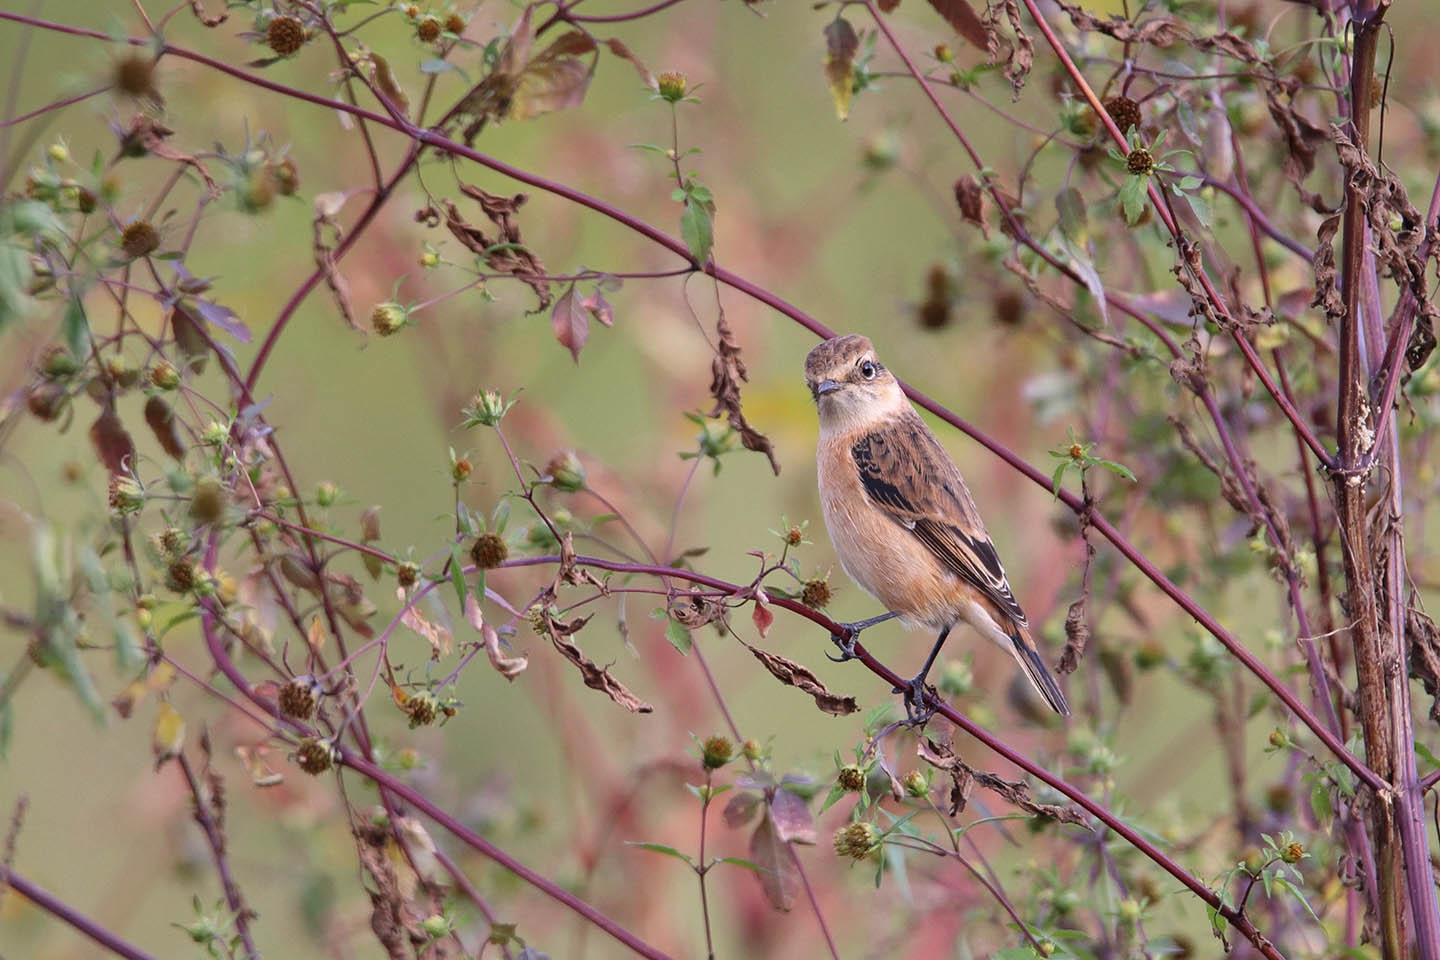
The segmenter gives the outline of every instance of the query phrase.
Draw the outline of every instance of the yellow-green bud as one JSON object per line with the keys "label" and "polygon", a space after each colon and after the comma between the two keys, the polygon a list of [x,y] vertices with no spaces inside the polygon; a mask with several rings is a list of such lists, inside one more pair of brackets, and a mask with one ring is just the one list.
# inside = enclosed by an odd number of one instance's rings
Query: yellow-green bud
{"label": "yellow-green bud", "polygon": [[211,446],[220,446],[226,443],[229,437],[229,429],[224,425],[212,420],[202,430],[200,439],[203,444]]}
{"label": "yellow-green bud", "polygon": [[905,791],[908,796],[917,798],[926,796],[930,786],[929,778],[919,770],[912,770],[903,778],[902,783]]}
{"label": "yellow-green bud", "polygon": [[657,80],[658,92],[661,98],[673,104],[684,98],[688,88],[688,82],[686,77],[683,73],[675,72],[666,72],[660,74]]}
{"label": "yellow-green bud", "polygon": [[318,484],[316,490],[316,502],[319,506],[328,508],[336,503],[341,493],[340,488],[332,482],[326,481]]}
{"label": "yellow-green bud", "polygon": [[379,304],[372,309],[371,320],[372,326],[378,335],[385,337],[393,335],[408,325],[408,314],[404,307],[393,301],[388,301]]}
{"label": "yellow-green bud", "polygon": [[702,745],[702,763],[706,770],[716,770],[728,763],[733,757],[734,753],[733,744],[726,738],[719,736],[713,736],[706,739]]}
{"label": "yellow-green bud", "polygon": [[834,834],[833,845],[837,855],[857,860],[864,859],[877,850],[880,843],[880,833],[874,825],[868,822],[861,821],[848,824],[840,829]]}
{"label": "yellow-green bud", "polygon": [[586,482],[585,469],[575,454],[569,451],[565,451],[554,456],[546,466],[545,472],[551,479],[552,485],[558,490],[571,493],[584,489]]}

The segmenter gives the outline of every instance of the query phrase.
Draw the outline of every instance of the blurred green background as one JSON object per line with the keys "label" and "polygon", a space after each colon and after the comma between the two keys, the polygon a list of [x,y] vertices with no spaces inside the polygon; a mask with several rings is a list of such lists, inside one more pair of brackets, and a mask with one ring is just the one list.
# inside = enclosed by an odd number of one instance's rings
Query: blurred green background
{"label": "blurred green background", "polygon": [[[896,372],[1042,467],[1076,405],[1063,334],[1009,273],[982,262],[979,232],[962,228],[949,188],[969,163],[910,82],[885,78],[838,123],[822,75],[826,13],[794,0],[758,5],[697,0],[613,30],[651,69],[684,71],[702,103],[679,108],[681,145],[701,148],[687,163],[716,194],[716,260],[839,330],[867,333]],[[304,494],[328,480],[346,491],[326,519],[353,536],[361,509],[380,503],[384,548],[433,557],[452,531],[447,447],[477,464],[465,498],[487,513],[514,479],[491,432],[459,430],[460,407],[481,387],[520,397],[505,426],[520,458],[541,465],[560,449],[577,449],[594,487],[616,503],[657,551],[663,544],[697,428],[681,414],[706,408],[717,293],[707,279],[631,280],[614,296],[615,328],[596,328],[577,366],[518,284],[493,282],[494,303],[467,292],[417,313],[415,326],[388,340],[348,330],[323,287],[310,295],[284,334],[257,388]],[[522,624],[515,642],[531,669],[508,684],[478,659],[456,690],[465,707],[444,729],[409,730],[381,688],[368,713],[390,751],[414,748],[424,760],[413,780],[520,860],[567,884],[665,950],[699,956],[698,899],[683,866],[620,842],[649,839],[692,850],[696,821],[684,751],[725,726],[693,657],[681,659],[650,615],[653,597],[633,596],[623,602],[631,649],[621,641],[616,601],[599,604],[582,644],[657,710],[637,718],[604,700]],[[210,905],[221,895],[175,767],[151,773],[149,701],[130,719],[94,724],[67,689],[37,670],[16,691],[14,741],[0,775],[0,818],[29,796],[14,867],[157,956],[186,956],[191,892]],[[238,152],[247,134],[287,144],[301,176],[301,193],[252,216],[228,198],[206,208],[187,266],[261,338],[311,265],[311,199],[322,192],[363,189],[370,177],[358,134],[331,111],[278,96],[171,56],[157,73],[177,148]],[[307,780],[275,752],[286,785],[255,790],[232,751],[255,733],[183,680],[172,693],[194,736],[208,725],[228,787],[231,856],[267,957],[379,957],[333,782]],[[879,611],[835,566],[814,495],[814,411],[800,375],[811,334],[726,287],[717,292],[750,367],[745,414],[776,443],[779,478],[756,453],[727,454],[718,477],[702,466],[679,517],[676,548],[707,547],[699,569],[743,583],[784,517],[811,521],[804,572],[833,573],[836,618],[856,619]],[[583,108],[485,129],[476,147],[679,233],[664,160],[631,145],[668,142],[668,107],[652,100],[627,63],[604,56]],[[1167,675],[1146,674],[1114,736],[1121,804],[1155,830],[1197,828],[1227,801],[1221,755],[1188,746],[1191,724],[1209,724],[1209,702]],[[29,523],[42,518],[62,536],[90,537],[103,508],[105,476],[84,435],[92,409],[84,398],[68,433],[26,419],[7,441],[0,465],[0,602],[24,609],[30,601]],[[949,428],[940,430],[981,504],[1019,597],[1053,643],[1076,586],[1082,550],[1052,497]],[[744,735],[773,745],[775,769],[830,777],[833,753],[859,741],[862,719],[822,716],[801,692],[779,687],[736,642],[707,630],[696,636]],[[926,946],[903,936],[917,912],[988,908],[957,870],[921,863],[934,888],[906,909],[894,884],[876,893],[866,869],[851,870],[827,848],[840,808],[823,817],[819,846],[800,852],[846,956],[914,956]],[[467,259],[453,241],[414,222],[425,196],[412,176],[341,265],[362,319],[379,300],[425,301],[465,282],[457,269],[424,270],[416,263],[427,240],[457,262]],[[666,270],[681,264],[612,220],[531,190],[519,218],[526,240],[553,272]],[[503,918],[553,957],[621,956],[621,948],[435,831]],[[712,907],[721,955],[817,955],[815,920],[803,900],[790,915],[773,914],[741,871],[721,877]],[[115,46],[0,25],[0,50],[29,49],[16,98],[20,112],[104,81]],[[952,638],[949,657],[973,654],[974,689],[959,705],[1032,755],[1053,756],[1060,741],[1010,704],[1011,661],[967,632]],[[870,674],[825,661],[826,637],[783,613],[763,645],[806,664],[868,709],[894,699]],[[0,913],[0,957],[57,959],[95,955],[74,933],[10,896]],[[104,95],[64,110],[37,133],[30,157],[60,139],[80,161],[115,148],[107,123],[127,120],[131,107]],[[1013,177],[1034,140],[953,90],[945,101],[1001,175]],[[239,9],[226,25],[206,31],[184,10],[167,27],[166,40],[240,65],[259,56]],[[56,329],[41,313],[0,335],[0,387],[15,397]],[[1236,585],[1225,611],[1252,647],[1285,614],[1263,575]],[[426,53],[393,14],[364,29],[364,43],[388,56],[414,102]],[[965,65],[980,62],[923,3],[911,0],[895,16],[896,31],[917,56],[948,39]],[[140,32],[132,5],[48,1],[37,15],[126,35]],[[333,51],[321,41],[262,72],[269,79],[332,95]],[[982,840],[1021,905],[1038,895],[1036,852],[1020,841]],[[454,176],[500,194],[520,188],[491,172],[429,158],[421,172],[434,194],[454,197]],[[935,331],[916,320],[927,273],[938,264],[954,278],[953,322]],[[902,674],[917,668],[929,640],[886,624],[865,640]],[[120,212],[139,213],[169,166],[129,161],[119,165]],[[981,92],[1017,115],[1048,126],[1047,77],[1039,70],[1018,105],[996,77]],[[1175,929],[1208,946],[1204,910],[1174,896],[1153,917],[1153,934]],[[1134,601],[1153,615],[1157,641],[1178,654],[1188,628],[1144,587]],[[519,14],[509,2],[475,8],[466,36],[486,41]],[[397,609],[390,575],[374,585],[352,559],[340,566],[364,581],[385,625]],[[203,673],[204,643],[188,628],[170,635],[166,650]],[[712,817],[711,850],[744,857],[746,836]],[[391,656],[423,673],[424,641],[400,631]],[[520,604],[539,580],[507,571],[489,583]],[[583,524],[606,508],[579,494],[551,500]],[[158,457],[133,396],[120,407],[147,456]],[[1152,517],[1134,529],[1141,547],[1165,549],[1170,533]],[[129,682],[97,655],[94,669],[106,700]],[[383,168],[392,169],[405,147],[398,135],[376,131]],[[1435,65],[1406,61],[1407,85],[1432,88]],[[200,190],[186,182],[171,199],[185,225]],[[448,105],[465,87],[455,73],[442,75],[435,103]],[[1022,297],[1019,326],[994,322],[1005,297]],[[1037,179],[1063,175],[1065,156],[1041,154]],[[23,637],[2,635],[3,667],[23,656]],[[349,802],[368,807],[375,792],[347,776]],[[634,3],[592,0],[586,13],[625,12]],[[982,767],[996,761],[962,739],[959,750]],[[213,368],[200,383],[218,400],[226,393]],[[1402,32],[1424,15],[1417,5],[1394,18]],[[1264,770],[1264,726],[1247,760]],[[971,945],[978,957],[996,946],[988,930]],[[357,192],[339,219],[348,222],[366,198]],[[1070,683],[1097,684],[1092,661]],[[256,341],[234,347],[244,369]],[[475,51],[455,58],[475,76]],[[755,640],[743,610],[735,629]],[[613,806],[632,787],[624,817]]]}

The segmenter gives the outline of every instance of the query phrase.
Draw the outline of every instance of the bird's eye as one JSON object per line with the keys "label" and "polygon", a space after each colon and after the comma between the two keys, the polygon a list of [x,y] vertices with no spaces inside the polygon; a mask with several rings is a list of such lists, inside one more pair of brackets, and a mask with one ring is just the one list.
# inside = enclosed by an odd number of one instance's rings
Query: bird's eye
{"label": "bird's eye", "polygon": [[873,380],[877,372],[877,367],[873,362],[866,360],[861,363],[859,367],[860,372],[863,378],[867,380]]}

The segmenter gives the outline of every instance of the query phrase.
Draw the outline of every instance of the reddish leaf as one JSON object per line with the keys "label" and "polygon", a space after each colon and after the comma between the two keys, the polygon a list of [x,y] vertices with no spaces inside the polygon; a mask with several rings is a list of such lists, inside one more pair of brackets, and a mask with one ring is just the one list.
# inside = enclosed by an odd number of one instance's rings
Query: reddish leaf
{"label": "reddish leaf", "polygon": [[942,16],[955,32],[959,34],[978,49],[988,50],[989,40],[988,31],[967,0],[929,0],[932,7]]}
{"label": "reddish leaf", "polygon": [[773,612],[765,605],[765,594],[761,590],[756,596],[752,616],[752,620],[762,639],[766,637],[775,618]]}
{"label": "reddish leaf", "polygon": [[171,325],[176,342],[181,352],[187,359],[189,368],[203,373],[209,353],[209,345],[199,326],[200,322],[183,302],[175,304],[171,314]]}
{"label": "reddish leaf", "polygon": [[783,841],[789,843],[815,844],[817,839],[814,818],[805,800],[798,795],[786,789],[777,789],[770,806],[770,813],[778,837]]}
{"label": "reddish leaf", "polygon": [[620,40],[616,38],[612,38],[605,41],[607,46],[613,54],[630,62],[635,68],[644,84],[653,90],[657,89],[657,82],[651,72],[639,58]]}
{"label": "reddish leaf", "polygon": [[751,838],[749,847],[750,859],[758,868],[757,875],[765,896],[776,910],[789,911],[797,898],[799,887],[799,876],[789,846],[779,837],[772,819],[768,811],[758,824]]}
{"label": "reddish leaf", "polygon": [[125,474],[134,466],[135,448],[132,439],[112,409],[106,409],[90,428],[89,435],[98,457],[112,474]]}
{"label": "reddish leaf", "polygon": [[736,792],[727,803],[722,814],[725,823],[732,828],[740,828],[750,821],[756,811],[761,805],[762,795],[748,791]]}
{"label": "reddish leaf", "polygon": [[604,297],[601,291],[597,288],[593,293],[582,300],[582,306],[590,312],[594,318],[606,327],[613,327],[614,320],[612,307]]}
{"label": "reddish leaf", "polygon": [[147,400],[144,410],[145,419],[157,440],[166,453],[177,460],[183,459],[185,448],[178,431],[171,407],[157,394]]}
{"label": "reddish leaf", "polygon": [[590,313],[576,295],[576,290],[573,284],[556,302],[552,311],[552,328],[556,337],[560,344],[570,350],[575,362],[578,363],[580,353],[588,339],[590,327]]}
{"label": "reddish leaf", "polygon": [[893,12],[899,6],[900,0],[878,0],[878,5],[882,12],[889,13]]}

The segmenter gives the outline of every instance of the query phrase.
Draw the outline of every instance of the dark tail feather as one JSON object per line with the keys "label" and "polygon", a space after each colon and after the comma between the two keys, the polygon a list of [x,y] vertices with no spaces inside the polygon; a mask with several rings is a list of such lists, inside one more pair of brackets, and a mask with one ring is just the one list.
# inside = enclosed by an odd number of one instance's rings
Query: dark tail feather
{"label": "dark tail feather", "polygon": [[1016,657],[1028,678],[1052,709],[1062,716],[1070,716],[1070,711],[1066,699],[1033,643],[1028,643],[1022,635],[1018,633],[1012,636]]}

